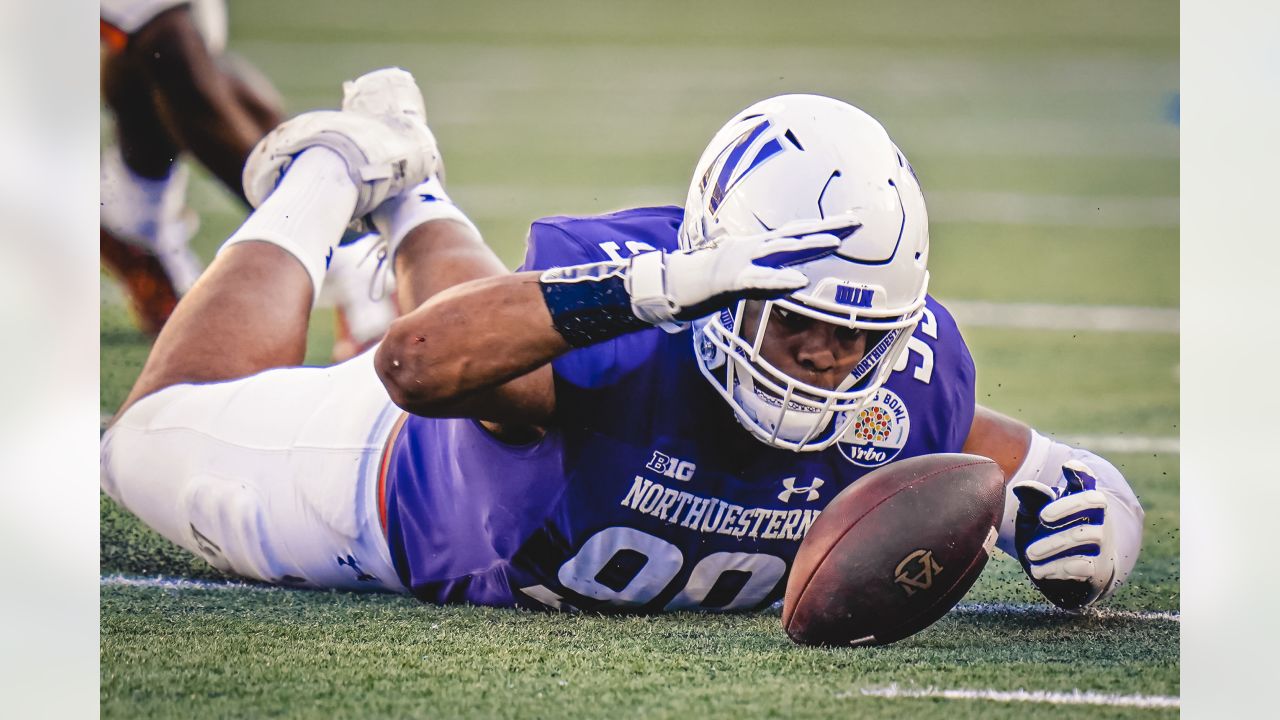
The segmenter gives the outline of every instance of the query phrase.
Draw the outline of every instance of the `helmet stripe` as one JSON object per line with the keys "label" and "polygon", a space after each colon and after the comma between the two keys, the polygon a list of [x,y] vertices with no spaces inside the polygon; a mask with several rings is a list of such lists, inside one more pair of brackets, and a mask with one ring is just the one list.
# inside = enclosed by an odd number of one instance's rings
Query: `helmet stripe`
{"label": "helmet stripe", "polygon": [[741,135],[731,148],[718,176],[709,201],[708,209],[713,216],[718,209],[729,187],[729,181],[733,173],[747,149],[761,134],[771,126],[768,120],[762,120],[758,125]]}

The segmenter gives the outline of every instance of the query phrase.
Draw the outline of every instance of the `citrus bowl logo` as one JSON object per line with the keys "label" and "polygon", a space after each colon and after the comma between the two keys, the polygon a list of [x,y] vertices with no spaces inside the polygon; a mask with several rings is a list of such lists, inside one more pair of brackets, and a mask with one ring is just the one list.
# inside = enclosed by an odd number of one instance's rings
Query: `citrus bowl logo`
{"label": "citrus bowl logo", "polygon": [[904,402],[895,392],[882,387],[867,406],[855,412],[853,420],[837,442],[837,446],[842,455],[853,464],[864,467],[878,467],[896,458],[907,441],[910,427],[909,415]]}

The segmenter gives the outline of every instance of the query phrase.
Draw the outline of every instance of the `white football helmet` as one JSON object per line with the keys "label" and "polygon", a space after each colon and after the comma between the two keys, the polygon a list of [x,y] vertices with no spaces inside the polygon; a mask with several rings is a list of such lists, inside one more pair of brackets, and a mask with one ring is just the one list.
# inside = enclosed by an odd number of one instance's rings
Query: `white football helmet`
{"label": "white football helmet", "polygon": [[[928,282],[928,222],[924,199],[914,171],[878,121],[847,103],[817,95],[783,95],[756,103],[739,113],[714,136],[694,171],[679,236],[682,249],[698,249],[745,236],[792,237],[828,233],[842,240],[835,254],[797,266],[810,280],[809,286],[782,299],[765,302],[753,338],[743,335],[746,301],[694,322],[694,348],[701,371],[730,405],[739,421],[756,437],[773,446],[796,451],[820,451],[837,441],[887,380],[923,313]],[[763,358],[760,351],[775,307],[835,325],[869,332],[866,352],[851,373],[834,389],[815,386],[788,375]]]}

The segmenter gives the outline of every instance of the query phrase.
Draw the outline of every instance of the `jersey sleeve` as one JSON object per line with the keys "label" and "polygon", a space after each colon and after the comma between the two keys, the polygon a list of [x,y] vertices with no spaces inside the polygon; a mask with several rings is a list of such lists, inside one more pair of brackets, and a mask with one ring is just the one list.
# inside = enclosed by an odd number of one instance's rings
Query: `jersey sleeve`
{"label": "jersey sleeve", "polygon": [[[557,414],[563,418],[585,420],[593,417],[599,399],[609,394],[605,389],[615,385],[625,376],[641,365],[653,354],[658,328],[631,333],[590,346],[569,351],[552,362],[556,391]],[[550,268],[613,260],[597,243],[586,240],[557,218],[548,218],[531,224],[525,258],[518,271],[540,271]]]}
{"label": "jersey sleeve", "polygon": [[540,271],[555,267],[562,267],[602,261],[610,259],[599,247],[594,247],[553,219],[543,219],[533,223],[530,227],[525,257],[518,271]]}

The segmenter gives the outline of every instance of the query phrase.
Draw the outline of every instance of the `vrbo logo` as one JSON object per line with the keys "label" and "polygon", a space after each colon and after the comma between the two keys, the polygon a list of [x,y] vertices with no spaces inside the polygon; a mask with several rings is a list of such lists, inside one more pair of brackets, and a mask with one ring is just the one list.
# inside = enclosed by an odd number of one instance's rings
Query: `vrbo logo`
{"label": "vrbo logo", "polygon": [[853,447],[855,461],[877,464],[885,462],[888,458],[888,454],[873,447],[857,447]]}

